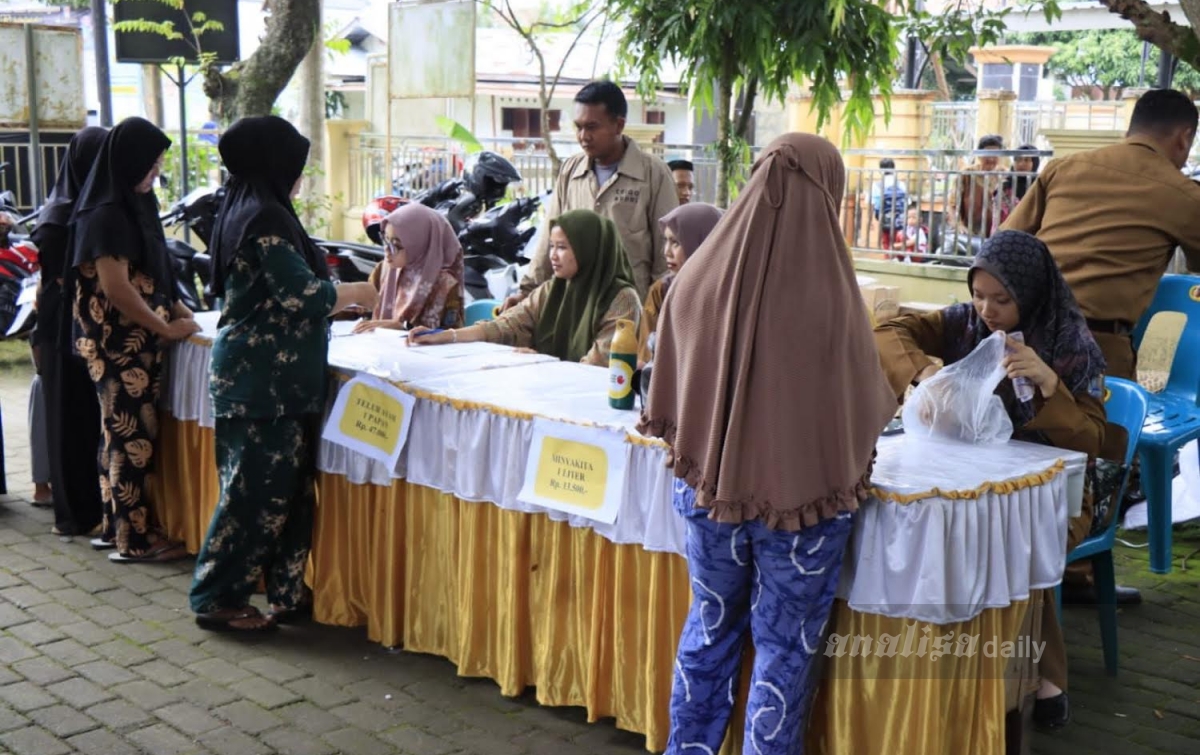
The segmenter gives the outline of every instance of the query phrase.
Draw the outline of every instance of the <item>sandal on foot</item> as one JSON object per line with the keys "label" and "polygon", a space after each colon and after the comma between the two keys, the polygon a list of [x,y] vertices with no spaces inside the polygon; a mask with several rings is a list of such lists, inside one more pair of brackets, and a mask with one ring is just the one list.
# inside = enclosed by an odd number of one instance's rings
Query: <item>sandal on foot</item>
{"label": "sandal on foot", "polygon": [[292,608],[270,608],[266,615],[269,618],[273,619],[276,624],[295,624],[305,622],[311,620],[313,616],[313,606],[311,601]]}
{"label": "sandal on foot", "polygon": [[160,563],[180,560],[189,557],[183,544],[166,542],[152,548],[146,552],[139,555],[115,553],[109,554],[108,560],[119,563]]}
{"label": "sandal on foot", "polygon": [[[275,630],[279,627],[271,616],[265,616],[257,609],[252,606],[247,607],[227,613],[229,609],[197,614],[194,619],[198,627],[210,631],[240,633],[261,633]],[[238,626],[234,623],[260,619],[266,623],[250,626]]]}
{"label": "sandal on foot", "polygon": [[94,537],[89,542],[90,546],[97,551],[110,550],[116,547],[114,540],[107,540],[102,537]]}

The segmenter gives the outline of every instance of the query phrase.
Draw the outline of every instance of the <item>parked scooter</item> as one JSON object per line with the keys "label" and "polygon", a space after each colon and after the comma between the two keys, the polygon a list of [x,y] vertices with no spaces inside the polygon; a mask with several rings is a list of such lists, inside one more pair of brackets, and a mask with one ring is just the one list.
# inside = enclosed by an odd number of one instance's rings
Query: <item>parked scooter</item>
{"label": "parked scooter", "polygon": [[36,321],[34,302],[40,275],[40,265],[36,247],[31,243],[18,237],[16,233],[18,219],[14,213],[1,209],[5,216],[0,221],[0,338],[25,337],[32,331]]}
{"label": "parked scooter", "polygon": [[[469,222],[457,235],[464,250],[464,280],[468,301],[493,298],[505,299],[515,288],[519,281],[521,268],[525,265],[524,255],[535,237],[536,227],[533,218],[543,201],[543,196],[533,196],[492,207],[484,215]],[[337,242],[321,242],[336,256],[329,257],[331,270],[335,268],[341,281],[366,281],[375,265],[384,260],[382,223],[389,213],[407,202],[403,198],[391,196],[376,199],[365,209],[362,220],[366,234],[379,247]]]}
{"label": "parked scooter", "polygon": [[184,225],[203,244],[205,251],[199,251],[194,245],[177,238],[167,237],[167,247],[176,278],[177,296],[191,311],[205,311],[215,308],[215,300],[209,288],[212,277],[212,261],[208,251],[216,218],[224,196],[224,189],[220,187],[203,187],[193,191],[174,204],[160,219],[167,230]]}
{"label": "parked scooter", "polygon": [[506,158],[494,152],[484,151],[473,155],[467,160],[462,177],[445,182],[434,189],[429,196],[418,195],[416,200],[444,214],[457,234],[461,234],[470,222],[483,212],[494,208],[506,197],[509,185],[523,180],[521,174]]}
{"label": "parked scooter", "polygon": [[465,286],[471,299],[504,299],[514,291],[519,283],[521,270],[527,262],[527,249],[531,254],[537,229],[533,219],[543,201],[543,196],[534,196],[515,200],[489,210],[480,218],[470,223],[458,236],[464,250]]}

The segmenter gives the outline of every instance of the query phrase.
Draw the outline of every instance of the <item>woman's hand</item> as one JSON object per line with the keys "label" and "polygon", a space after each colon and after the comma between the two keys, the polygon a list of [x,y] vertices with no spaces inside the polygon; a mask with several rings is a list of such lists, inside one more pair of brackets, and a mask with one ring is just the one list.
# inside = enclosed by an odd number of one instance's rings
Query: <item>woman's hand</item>
{"label": "woman's hand", "polygon": [[513,349],[516,353],[523,354],[527,354],[534,355],[538,354],[537,350],[532,348],[526,347],[517,347]]}
{"label": "woman's hand", "polygon": [[409,331],[407,338],[407,342],[409,346],[448,344],[454,342],[454,332],[449,330],[443,330],[439,332],[434,332],[434,330],[425,326],[418,326]]}
{"label": "woman's hand", "polygon": [[1007,337],[1007,345],[1008,353],[1002,363],[1007,375],[1010,379],[1021,378],[1027,378],[1038,387],[1044,398],[1049,398],[1058,389],[1059,377],[1040,357],[1031,347]]}
{"label": "woman's hand", "polygon": [[186,318],[181,319],[176,319],[164,324],[164,328],[160,333],[160,337],[169,342],[172,342],[184,340],[201,331],[201,326],[194,319]]}
{"label": "woman's hand", "polygon": [[380,329],[402,329],[399,321],[389,320],[363,320],[355,325],[352,333],[365,333]]}

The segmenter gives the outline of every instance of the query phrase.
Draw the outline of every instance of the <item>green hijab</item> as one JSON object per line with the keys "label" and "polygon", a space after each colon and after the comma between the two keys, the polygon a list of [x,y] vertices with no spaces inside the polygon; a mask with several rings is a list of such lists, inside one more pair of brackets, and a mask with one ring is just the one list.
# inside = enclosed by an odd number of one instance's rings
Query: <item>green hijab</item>
{"label": "green hijab", "polygon": [[537,351],[566,361],[579,362],[587,355],[594,342],[602,320],[613,300],[623,288],[635,288],[633,271],[614,222],[589,210],[572,210],[551,221],[550,228],[560,227],[566,235],[578,264],[578,273],[570,280],[554,278],[550,284],[550,291],[539,317],[534,336],[534,345]]}

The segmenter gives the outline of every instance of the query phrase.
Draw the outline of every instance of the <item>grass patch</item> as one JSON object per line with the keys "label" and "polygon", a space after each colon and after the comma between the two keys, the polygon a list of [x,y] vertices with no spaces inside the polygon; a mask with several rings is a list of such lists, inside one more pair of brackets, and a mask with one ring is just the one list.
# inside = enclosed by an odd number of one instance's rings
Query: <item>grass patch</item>
{"label": "grass patch", "polygon": [[7,370],[18,368],[32,368],[32,363],[29,342],[25,339],[6,339],[0,341],[0,369]]}

